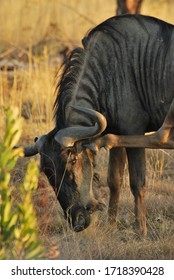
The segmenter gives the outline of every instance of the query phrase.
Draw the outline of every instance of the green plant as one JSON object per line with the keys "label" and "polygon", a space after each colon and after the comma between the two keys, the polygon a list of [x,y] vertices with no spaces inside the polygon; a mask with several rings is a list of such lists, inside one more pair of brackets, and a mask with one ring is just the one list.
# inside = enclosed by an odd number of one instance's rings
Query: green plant
{"label": "green plant", "polygon": [[0,259],[39,259],[44,257],[44,250],[41,244],[38,240],[36,226],[36,218],[34,208],[32,202],[32,191],[37,188],[38,174],[38,168],[34,162],[29,163],[24,181],[19,187],[21,202],[15,202],[12,196],[10,182],[10,172],[15,166],[18,158],[24,154],[22,148],[13,148],[17,143],[20,137],[22,130],[22,118],[18,118],[18,111],[16,108],[6,109],[6,130],[3,138],[0,142],[0,224],[1,228],[0,243]]}

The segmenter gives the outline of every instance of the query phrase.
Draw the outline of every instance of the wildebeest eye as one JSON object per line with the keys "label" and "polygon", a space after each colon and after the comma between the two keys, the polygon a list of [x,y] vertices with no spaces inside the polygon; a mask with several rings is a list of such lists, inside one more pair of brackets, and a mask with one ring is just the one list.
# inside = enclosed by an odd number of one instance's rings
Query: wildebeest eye
{"label": "wildebeest eye", "polygon": [[77,159],[71,159],[73,160],[69,160],[68,162],[73,165],[76,163]]}
{"label": "wildebeest eye", "polygon": [[72,157],[68,160],[68,164],[69,162],[72,166],[73,165],[77,162],[78,158],[78,156],[76,155],[72,155]]}

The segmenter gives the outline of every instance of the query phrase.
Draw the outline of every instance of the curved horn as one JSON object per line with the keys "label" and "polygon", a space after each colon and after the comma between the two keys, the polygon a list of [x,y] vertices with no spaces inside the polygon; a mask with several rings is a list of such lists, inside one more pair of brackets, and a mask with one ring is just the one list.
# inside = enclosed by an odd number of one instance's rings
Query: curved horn
{"label": "curved horn", "polygon": [[46,137],[46,135],[43,135],[37,139],[35,144],[27,147],[24,147],[24,156],[27,157],[33,156],[40,152],[41,147],[45,141]]}
{"label": "curved horn", "polygon": [[94,126],[86,127],[88,126],[74,127],[69,127],[62,129],[57,132],[55,136],[55,140],[62,146],[67,147],[73,147],[75,142],[100,135],[106,128],[107,124],[105,117],[100,113],[96,111],[91,109],[78,106],[72,106],[72,108],[81,113],[85,114],[90,118],[92,119],[95,124]]}

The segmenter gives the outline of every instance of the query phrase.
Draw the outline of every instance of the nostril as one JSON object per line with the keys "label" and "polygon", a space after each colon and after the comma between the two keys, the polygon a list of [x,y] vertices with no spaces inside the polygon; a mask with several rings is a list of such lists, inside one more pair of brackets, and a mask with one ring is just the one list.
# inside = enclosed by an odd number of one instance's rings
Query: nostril
{"label": "nostril", "polygon": [[78,214],[76,218],[76,219],[75,223],[73,227],[74,231],[78,232],[84,230],[85,228],[85,219],[83,215],[82,214]]}
{"label": "nostril", "polygon": [[73,228],[75,232],[79,232],[84,230],[84,226],[80,226],[78,225]]}
{"label": "nostril", "polygon": [[90,211],[90,207],[91,209],[90,205],[87,205],[86,208],[87,211]]}
{"label": "nostril", "polygon": [[85,210],[84,206],[78,204],[74,206],[69,210],[68,221],[72,229],[77,232],[81,231],[88,227],[90,223],[90,216],[86,209]]}
{"label": "nostril", "polygon": [[85,224],[85,219],[83,215],[81,214],[80,213],[77,217],[77,224],[81,226],[84,226]]}

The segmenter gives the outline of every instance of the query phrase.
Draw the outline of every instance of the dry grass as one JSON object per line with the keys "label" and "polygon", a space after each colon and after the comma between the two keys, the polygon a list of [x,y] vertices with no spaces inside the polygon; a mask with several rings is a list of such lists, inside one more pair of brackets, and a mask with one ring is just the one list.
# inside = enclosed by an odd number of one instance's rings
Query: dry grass
{"label": "dry grass", "polygon": [[[48,258],[71,259],[174,259],[174,186],[173,182],[174,176],[173,168],[174,162],[174,153],[171,151],[155,151],[149,150],[147,153],[147,179],[148,187],[146,199],[147,203],[148,229],[148,236],[146,240],[141,239],[134,228],[134,204],[132,195],[129,188],[127,168],[125,171],[125,175],[121,194],[117,226],[109,227],[107,223],[107,213],[96,213],[91,226],[83,232],[79,233],[75,233],[70,230],[63,216],[62,211],[58,203],[51,187],[42,173],[40,176],[38,189],[33,195],[33,199],[38,219],[38,227],[40,236],[48,250]],[[30,52],[29,63],[26,68],[17,70],[10,73],[4,69],[0,74],[0,108],[15,105],[20,108],[21,113],[25,118],[23,133],[21,143],[25,144],[31,143],[36,135],[40,135],[48,131],[53,128],[52,115],[52,108],[54,101],[54,77],[58,67],[53,64],[48,65],[48,59],[49,55],[45,49],[43,54],[40,58],[33,56]],[[107,158],[103,150],[98,159],[97,171],[100,175],[100,185],[95,184],[95,191],[107,204],[109,196],[109,192],[106,182]],[[17,190],[18,185],[23,179],[27,164],[30,159],[19,159],[17,166],[12,173],[12,182],[15,186],[13,193],[16,200],[20,199]],[[3,133],[4,127],[3,112],[1,108],[1,117],[0,128]],[[39,162],[39,157],[34,157]],[[59,250],[59,257],[56,251]]]}
{"label": "dry grass", "polygon": [[[9,46],[12,48],[33,45],[35,45],[45,39],[56,40],[61,45],[66,45],[70,41],[78,44],[88,29],[109,17],[115,15],[116,7],[116,1],[114,0],[107,1],[103,0],[90,0],[90,6],[87,0],[54,0],[50,1],[44,0],[17,0],[13,1],[9,0],[0,0],[0,51]],[[174,4],[172,0],[161,0],[155,1],[147,0],[143,0],[142,9],[141,13],[158,17],[172,23],[174,22],[173,13]]]}
{"label": "dry grass", "polygon": [[[174,207],[173,203],[174,191],[173,185],[171,179],[157,179],[154,185],[149,185],[147,193],[148,236],[145,240],[141,238],[134,228],[134,207],[133,198],[129,190],[127,170],[125,170],[125,181],[122,189],[120,203],[118,219],[117,225],[110,227],[107,223],[107,213],[96,213],[89,228],[80,233],[75,233],[70,230],[62,215],[62,212],[48,183],[43,183],[44,175],[41,176],[40,187],[34,196],[34,200],[38,216],[40,235],[47,247],[58,244],[60,253],[59,258],[62,259],[174,259]],[[98,191],[103,199],[107,201],[109,196],[109,192],[106,186],[102,186]]]}

